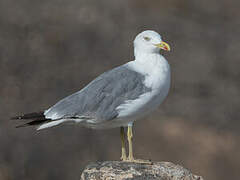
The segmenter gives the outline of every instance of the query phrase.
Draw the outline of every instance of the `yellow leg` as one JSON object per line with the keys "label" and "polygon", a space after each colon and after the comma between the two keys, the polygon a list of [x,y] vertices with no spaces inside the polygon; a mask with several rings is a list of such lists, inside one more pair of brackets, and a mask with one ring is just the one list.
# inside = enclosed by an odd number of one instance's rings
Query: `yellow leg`
{"label": "yellow leg", "polygon": [[121,160],[126,161],[127,159],[126,153],[125,142],[125,138],[124,127],[120,127],[120,131],[121,143],[122,150],[121,148],[122,151],[121,152]]}
{"label": "yellow leg", "polygon": [[133,153],[132,138],[133,138],[132,125],[129,125],[128,128],[127,136],[128,136],[129,151],[128,161],[133,162],[134,160]]}
{"label": "yellow leg", "polygon": [[129,154],[127,160],[128,162],[141,163],[151,164],[153,163],[149,160],[134,159],[133,152],[132,138],[133,138],[132,124],[129,124],[128,126],[128,130],[127,134],[129,147]]}

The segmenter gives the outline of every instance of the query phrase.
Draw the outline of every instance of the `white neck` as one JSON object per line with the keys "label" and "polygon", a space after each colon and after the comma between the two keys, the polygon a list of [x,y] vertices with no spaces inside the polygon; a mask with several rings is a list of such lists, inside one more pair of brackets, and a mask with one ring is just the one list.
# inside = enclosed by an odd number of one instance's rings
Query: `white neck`
{"label": "white neck", "polygon": [[166,62],[165,58],[158,52],[160,51],[156,52],[143,52],[135,50],[134,52],[135,60],[136,61],[140,63],[142,63],[150,65],[158,65],[163,63]]}
{"label": "white neck", "polygon": [[156,74],[163,73],[168,73],[170,68],[168,63],[166,59],[161,55],[159,53],[151,52],[153,53],[147,52],[135,51],[135,60],[129,63],[128,64],[136,71],[142,74],[154,75],[156,72]]}
{"label": "white neck", "polygon": [[135,53],[135,60],[128,63],[128,65],[131,69],[144,75],[145,75],[146,79],[145,80],[145,85],[153,89],[158,89],[161,85],[161,84],[166,82],[169,83],[170,83],[170,67],[167,61],[163,56],[158,53],[145,53],[138,51],[139,52]]}

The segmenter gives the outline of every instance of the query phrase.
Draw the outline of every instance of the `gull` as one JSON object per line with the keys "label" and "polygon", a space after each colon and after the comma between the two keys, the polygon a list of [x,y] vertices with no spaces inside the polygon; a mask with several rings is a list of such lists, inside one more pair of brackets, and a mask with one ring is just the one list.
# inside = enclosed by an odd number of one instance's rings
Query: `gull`
{"label": "gull", "polygon": [[[158,108],[168,94],[170,86],[170,67],[167,61],[160,53],[161,48],[162,49],[170,52],[170,46],[162,40],[161,36],[156,32],[151,30],[146,30],[136,36],[134,42],[134,52],[135,60],[129,62],[106,72],[105,72],[92,81],[85,87],[79,91],[61,100],[47,110],[35,113],[24,114],[24,115],[13,117],[12,119],[30,120],[28,122],[16,127],[31,126],[37,126],[37,130],[48,128],[62,124],[76,123],[89,128],[98,129],[116,128],[120,126],[121,147],[121,160],[131,162],[145,162],[134,158],[132,142],[133,134],[132,128],[135,121],[145,116]],[[128,157],[126,153],[126,140],[125,127],[127,127]]]}

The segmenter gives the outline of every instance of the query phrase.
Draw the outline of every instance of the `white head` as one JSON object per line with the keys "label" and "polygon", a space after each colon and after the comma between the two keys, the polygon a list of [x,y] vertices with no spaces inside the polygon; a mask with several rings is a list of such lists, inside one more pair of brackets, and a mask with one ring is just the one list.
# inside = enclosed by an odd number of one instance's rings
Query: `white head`
{"label": "white head", "polygon": [[161,37],[157,32],[149,30],[146,30],[137,35],[134,41],[134,52],[135,56],[140,53],[159,53],[160,49],[161,49],[165,50],[170,51],[170,46],[166,43],[162,41]]}

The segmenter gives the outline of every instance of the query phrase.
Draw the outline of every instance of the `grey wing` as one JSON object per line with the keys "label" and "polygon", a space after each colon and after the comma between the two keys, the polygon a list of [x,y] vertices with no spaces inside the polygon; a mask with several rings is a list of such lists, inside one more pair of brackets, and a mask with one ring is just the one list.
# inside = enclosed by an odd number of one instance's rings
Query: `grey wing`
{"label": "grey wing", "polygon": [[63,99],[56,104],[45,112],[45,116],[52,119],[73,118],[84,117],[88,119],[92,119],[98,122],[107,121],[115,118],[118,114],[116,108],[127,100],[132,100],[136,99],[141,95],[151,90],[144,85],[144,76],[132,70],[125,64],[109,71],[104,73],[91,82],[83,89]]}

